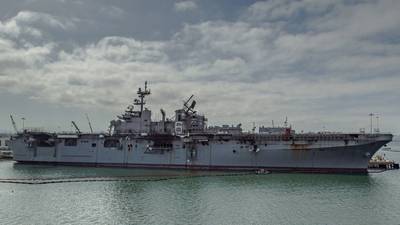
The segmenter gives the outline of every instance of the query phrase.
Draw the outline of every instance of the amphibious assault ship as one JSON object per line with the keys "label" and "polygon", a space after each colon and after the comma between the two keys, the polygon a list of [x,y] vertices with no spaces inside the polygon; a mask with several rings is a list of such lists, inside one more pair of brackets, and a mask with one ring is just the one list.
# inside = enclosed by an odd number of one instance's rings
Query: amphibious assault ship
{"label": "amphibious assault ship", "polygon": [[392,140],[392,134],[340,133],[304,133],[298,134],[288,126],[270,128],[260,127],[259,132],[244,132],[240,124],[236,126],[207,126],[207,118],[195,110],[196,102],[192,96],[184,103],[182,108],[176,110],[173,118],[167,120],[165,111],[161,109],[162,119],[158,121],[152,121],[152,112],[145,105],[145,98],[152,93],[145,82],[144,88],[139,88],[137,92],[138,98],[134,99],[133,104],[128,106],[124,113],[111,121],[108,133],[81,133],[77,127],[77,133],[54,133],[24,130],[13,137],[10,143],[15,161],[23,163],[50,163],[68,165],[162,168],[175,168],[217,170],[257,170],[280,171],[359,173],[367,172],[368,162],[374,154],[384,145]]}

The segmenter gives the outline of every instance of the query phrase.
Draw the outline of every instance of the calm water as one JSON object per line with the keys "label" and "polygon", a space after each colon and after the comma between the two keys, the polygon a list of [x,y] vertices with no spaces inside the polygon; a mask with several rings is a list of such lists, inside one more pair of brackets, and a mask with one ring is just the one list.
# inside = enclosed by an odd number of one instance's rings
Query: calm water
{"label": "calm water", "polygon": [[[218,225],[229,224],[376,224],[400,224],[400,170],[366,175],[338,175],[282,174],[229,176],[213,176],[217,173],[193,173],[182,171],[170,171],[127,169],[120,169],[19,165],[9,161],[0,161],[0,178],[63,178],[104,176],[117,178],[121,176],[140,176],[145,175],[150,177],[207,174],[212,176],[207,177],[185,178],[157,181],[116,181],[39,184],[33,185],[0,183],[0,224],[186,224],[214,224]],[[400,153],[384,152],[388,158],[400,161]],[[391,144],[393,150],[400,150],[400,143]]]}

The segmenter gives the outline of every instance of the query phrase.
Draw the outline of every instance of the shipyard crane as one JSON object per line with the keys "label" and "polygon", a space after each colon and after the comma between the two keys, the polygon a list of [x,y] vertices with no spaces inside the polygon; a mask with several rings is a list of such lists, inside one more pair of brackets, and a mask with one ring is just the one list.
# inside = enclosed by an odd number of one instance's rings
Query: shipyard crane
{"label": "shipyard crane", "polygon": [[10,118],[15,132],[18,133],[17,125],[16,124],[14,120],[12,115],[10,115]]}
{"label": "shipyard crane", "polygon": [[81,132],[77,125],[74,121],[71,121],[71,122],[77,133],[77,134],[81,134]]}
{"label": "shipyard crane", "polygon": [[86,118],[88,122],[91,133],[93,133],[92,125],[91,124],[88,114],[86,114]]}

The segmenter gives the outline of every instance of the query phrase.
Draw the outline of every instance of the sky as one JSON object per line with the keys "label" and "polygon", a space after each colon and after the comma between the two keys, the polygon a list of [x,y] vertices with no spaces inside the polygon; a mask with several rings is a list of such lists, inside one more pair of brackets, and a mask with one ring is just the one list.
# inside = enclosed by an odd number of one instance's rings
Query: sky
{"label": "sky", "polygon": [[182,102],[191,95],[195,95],[197,111],[208,116],[209,125],[235,124],[242,123],[245,129],[251,129],[253,122],[257,126],[281,125],[286,118],[296,131],[321,131],[356,132],[362,127],[369,131],[370,123],[369,113],[374,113],[373,126],[384,132],[400,134],[400,0],[300,0],[296,1],[282,0],[253,1],[247,0],[207,0],[195,1],[149,0],[145,1],[125,0],[108,1],[104,0],[0,0],[0,131],[12,131],[9,114],[14,115],[18,128],[22,129],[22,117],[25,127],[39,127],[54,131],[71,130],[71,120],[76,121],[83,132],[89,130],[85,115],[88,114],[95,130],[106,131],[110,121],[116,118],[136,96],[137,89],[147,81],[152,92],[145,105],[153,111],[153,121],[161,118],[160,107],[167,111],[167,117],[172,117],[174,110],[182,107]]}

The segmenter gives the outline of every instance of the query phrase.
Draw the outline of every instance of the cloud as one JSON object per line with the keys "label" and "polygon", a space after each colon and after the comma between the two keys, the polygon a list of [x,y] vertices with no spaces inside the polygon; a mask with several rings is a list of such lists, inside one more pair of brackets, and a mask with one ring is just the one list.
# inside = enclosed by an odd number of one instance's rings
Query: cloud
{"label": "cloud", "polygon": [[305,20],[308,18],[313,18],[322,16],[336,7],[344,4],[344,1],[328,0],[324,1],[306,0],[299,1],[283,0],[270,0],[268,1],[263,1],[257,2],[250,6],[247,10],[244,17],[248,20],[253,21],[262,21],[277,22],[282,21]]}
{"label": "cloud", "polygon": [[195,10],[197,8],[197,4],[193,1],[179,1],[181,2],[176,2],[174,5],[175,10],[179,12],[183,12]]}
{"label": "cloud", "polygon": [[69,20],[65,18],[58,18],[54,16],[45,13],[41,13],[28,11],[21,11],[14,17],[4,22],[0,22],[0,33],[1,35],[19,39],[25,38],[28,39],[35,38],[33,39],[41,38],[43,34],[43,31],[50,30],[69,30],[74,28],[75,24],[73,20]]}
{"label": "cloud", "polygon": [[[302,129],[320,128],[320,121],[327,121],[337,128],[356,129],[364,125],[360,115],[378,111],[393,118],[398,107],[387,102],[400,100],[399,75],[400,44],[394,37],[400,36],[400,32],[396,29],[400,20],[398,13],[400,5],[397,1],[363,1],[352,4],[339,1],[272,1],[258,2],[250,6],[234,21],[206,21],[186,24],[169,39],[156,41],[142,40],[127,36],[105,36],[81,45],[75,44],[65,49],[57,39],[52,38],[52,28],[79,30],[79,24],[68,25],[65,18],[32,12],[16,16],[0,23],[0,90],[16,93],[28,93],[37,101],[74,106],[82,108],[91,107],[114,111],[119,111],[132,100],[139,85],[148,80],[153,91],[148,102],[150,107],[162,107],[170,113],[180,106],[180,101],[193,93],[198,96],[199,110],[206,113],[212,123],[256,122],[260,123],[288,116]],[[190,9],[177,5],[191,2],[175,2],[175,10],[180,11]],[[349,119],[338,118],[342,112],[350,114]],[[56,21],[50,22],[39,19],[47,17]],[[36,30],[38,35],[31,34],[28,28]],[[395,124],[392,128],[400,130],[400,124]]]}
{"label": "cloud", "polygon": [[112,18],[121,18],[125,13],[126,12],[122,9],[118,7],[114,6],[104,6],[100,8],[100,12],[105,15]]}

